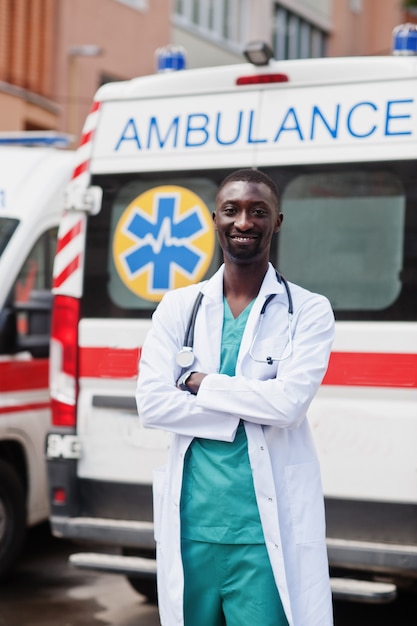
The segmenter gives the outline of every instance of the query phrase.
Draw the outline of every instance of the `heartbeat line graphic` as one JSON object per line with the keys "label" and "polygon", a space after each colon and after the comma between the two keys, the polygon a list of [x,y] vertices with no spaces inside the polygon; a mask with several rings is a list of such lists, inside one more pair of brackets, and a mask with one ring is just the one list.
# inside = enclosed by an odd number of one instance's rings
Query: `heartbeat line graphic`
{"label": "heartbeat line graphic", "polygon": [[201,217],[199,207],[195,206],[181,216],[177,215],[179,199],[177,194],[167,195],[160,195],[155,196],[154,216],[148,216],[139,206],[123,232],[136,242],[134,247],[127,251],[123,257],[128,275],[133,278],[150,267],[151,282],[150,290],[160,291],[169,289],[171,270],[175,266],[191,276],[196,271],[202,258],[203,254],[192,245],[192,239],[206,232],[206,227]]}
{"label": "heartbeat line graphic", "polygon": [[137,246],[140,247],[148,245],[151,246],[153,252],[156,256],[160,254],[164,246],[171,247],[179,247],[184,245],[184,240],[172,236],[171,227],[171,222],[168,218],[164,218],[162,222],[160,230],[156,240],[152,234],[147,234]]}

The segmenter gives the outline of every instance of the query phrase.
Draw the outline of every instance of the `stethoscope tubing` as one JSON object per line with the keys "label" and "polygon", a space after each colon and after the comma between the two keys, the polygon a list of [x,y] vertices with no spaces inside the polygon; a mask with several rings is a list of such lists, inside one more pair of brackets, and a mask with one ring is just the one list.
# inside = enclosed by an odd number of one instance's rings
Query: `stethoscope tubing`
{"label": "stethoscope tubing", "polygon": [[194,343],[194,335],[196,319],[199,308],[204,295],[201,291],[198,294],[193,306],[185,333],[183,347],[192,348]]}
{"label": "stethoscope tubing", "polygon": [[[200,291],[197,296],[192,309],[186,329],[184,337],[183,347],[179,352],[176,359],[178,365],[182,367],[190,367],[194,360],[193,350],[195,325],[198,312],[204,294]],[[258,335],[263,317],[270,302],[275,298],[276,294],[270,294],[263,305],[260,314],[260,319],[256,333],[251,345],[249,352],[250,357],[257,362],[264,362],[271,364],[275,361],[279,361],[284,360],[289,357],[292,351],[292,345],[291,322],[293,314],[293,302],[291,292],[287,281],[283,275],[276,271],[276,275],[278,282],[283,284],[287,294],[288,302],[288,323],[289,345],[290,347],[289,354],[284,357],[278,359],[269,356],[264,360],[255,359],[252,354],[252,349],[255,341]]]}

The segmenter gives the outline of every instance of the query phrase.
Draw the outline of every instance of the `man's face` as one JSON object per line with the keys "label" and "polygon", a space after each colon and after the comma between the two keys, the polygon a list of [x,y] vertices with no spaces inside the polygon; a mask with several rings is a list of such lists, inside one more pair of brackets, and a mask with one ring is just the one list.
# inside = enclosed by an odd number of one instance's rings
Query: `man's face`
{"label": "man's face", "polygon": [[218,234],[218,239],[225,256],[236,263],[248,263],[256,260],[269,261],[270,246],[273,234],[279,231],[283,216],[279,211],[276,199],[271,189],[263,183],[243,181],[233,181],[226,184],[219,192],[216,199],[216,205],[213,217],[215,228]]}

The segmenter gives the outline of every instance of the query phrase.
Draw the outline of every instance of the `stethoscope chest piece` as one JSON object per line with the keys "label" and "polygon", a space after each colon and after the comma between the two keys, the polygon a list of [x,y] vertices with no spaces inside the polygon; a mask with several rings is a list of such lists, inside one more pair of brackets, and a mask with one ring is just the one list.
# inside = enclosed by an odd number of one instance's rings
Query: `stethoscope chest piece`
{"label": "stethoscope chest piece", "polygon": [[185,346],[176,354],[176,362],[180,367],[185,368],[190,368],[193,363],[195,358],[193,352],[192,347]]}
{"label": "stethoscope chest piece", "polygon": [[[258,337],[266,309],[269,304],[276,294],[270,294],[266,300],[261,310],[258,327],[249,350],[249,355],[251,359],[259,363],[266,363],[271,366],[275,362],[279,362],[285,360],[292,354],[292,330],[291,325],[293,314],[293,304],[289,286],[285,278],[276,271],[276,276],[279,283],[283,282],[288,298],[288,347],[284,354],[276,357],[268,356],[264,358],[256,358],[253,354],[254,345]],[[195,359],[193,351],[194,331],[197,313],[203,296],[203,292],[199,292],[193,306],[184,337],[183,347],[179,351],[176,356],[176,362],[181,368],[186,369],[191,367]]]}

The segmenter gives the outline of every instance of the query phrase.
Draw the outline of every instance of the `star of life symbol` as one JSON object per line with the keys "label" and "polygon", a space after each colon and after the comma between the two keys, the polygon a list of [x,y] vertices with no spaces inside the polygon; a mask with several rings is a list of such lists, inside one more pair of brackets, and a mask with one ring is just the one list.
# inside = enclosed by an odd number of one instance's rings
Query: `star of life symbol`
{"label": "star of life symbol", "polygon": [[[119,260],[123,269],[121,278],[129,288],[143,297],[152,299],[177,286],[176,279],[179,275],[183,277],[183,285],[199,281],[207,269],[213,252],[212,222],[209,210],[201,199],[192,192],[184,188],[171,186],[155,188],[143,194],[134,200],[121,218],[122,224],[120,231],[126,238],[128,244],[119,255]],[[146,283],[138,288],[134,282],[141,277],[146,277]]]}

